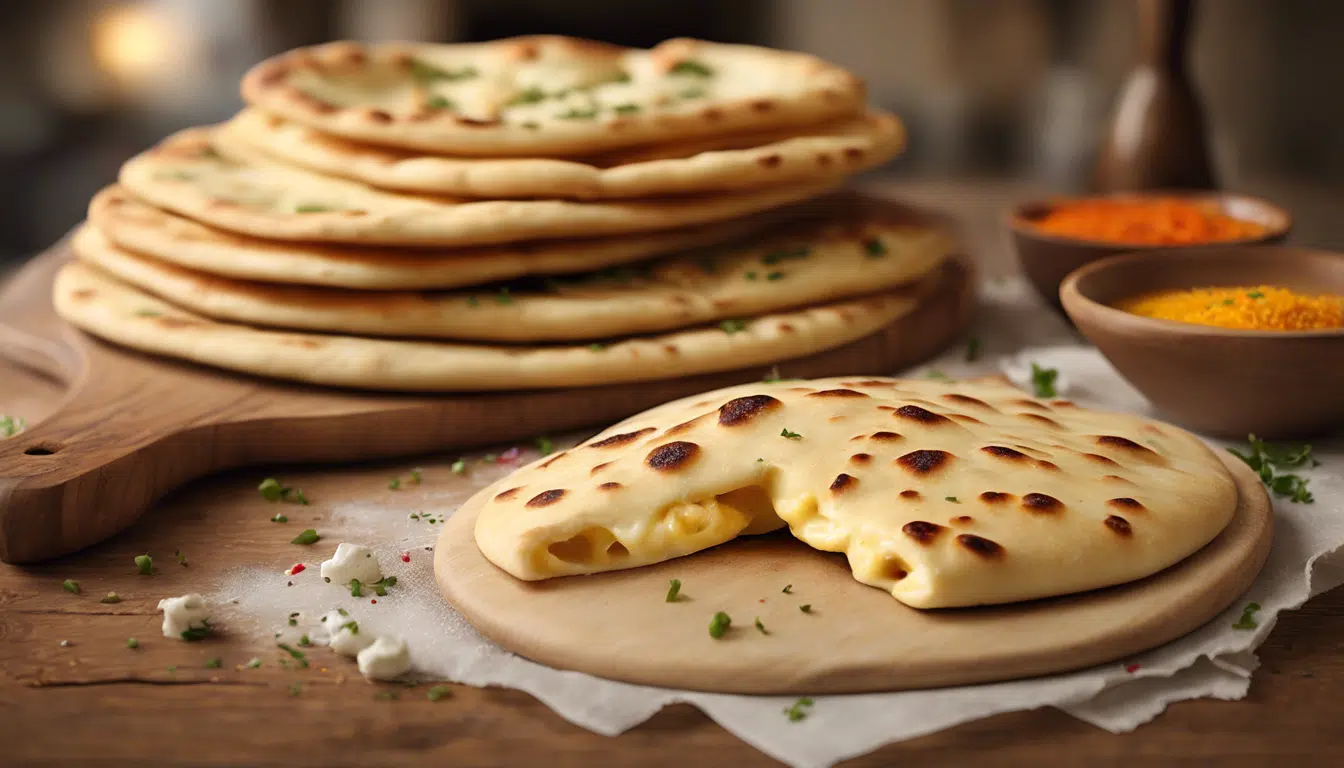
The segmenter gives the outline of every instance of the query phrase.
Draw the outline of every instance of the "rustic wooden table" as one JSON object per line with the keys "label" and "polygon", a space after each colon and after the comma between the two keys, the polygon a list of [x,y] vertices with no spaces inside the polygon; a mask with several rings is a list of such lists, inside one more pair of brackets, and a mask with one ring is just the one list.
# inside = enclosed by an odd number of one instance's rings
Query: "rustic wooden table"
{"label": "rustic wooden table", "polygon": [[[268,519],[276,510],[254,492],[258,478],[279,473],[317,500],[313,507],[285,509],[294,521],[325,519],[324,499],[354,500],[384,492],[387,477],[405,469],[405,465],[244,470],[198,482],[165,500],[135,526],[112,540],[72,557],[32,567],[0,566],[0,765],[113,765],[149,762],[172,765],[537,765],[767,765],[773,762],[686,705],[672,706],[620,738],[605,738],[570,725],[525,693],[451,685],[452,696],[429,702],[426,687],[369,686],[345,663],[283,669],[271,644],[231,634],[194,644],[162,638],[155,604],[162,596],[207,590],[233,564],[292,561],[295,549]],[[1198,701],[1176,704],[1154,722],[1128,735],[1111,735],[1051,709],[998,716],[879,750],[852,762],[856,765],[1050,765],[1129,766],[1135,764],[1338,765],[1341,705],[1329,703],[1344,681],[1344,589],[1282,617],[1265,646],[1249,697],[1239,702]],[[898,184],[894,191],[959,214],[988,273],[1001,275],[1012,268],[996,230],[997,211],[1023,188],[981,184]],[[59,402],[61,387],[30,372],[0,362],[0,412],[38,421]],[[1341,246],[1344,229],[1320,194],[1301,190],[1301,203],[1291,199],[1292,186],[1261,190],[1297,209],[1299,242]],[[422,461],[427,484],[462,482],[446,470],[453,457]],[[132,558],[147,551],[156,554],[154,576],[138,576]],[[63,590],[64,579],[80,581],[81,595]],[[116,605],[99,602],[111,590],[122,596]],[[181,549],[190,565],[180,567],[170,553]],[[259,669],[244,666],[253,656],[265,660]],[[380,689],[398,697],[374,699]]]}

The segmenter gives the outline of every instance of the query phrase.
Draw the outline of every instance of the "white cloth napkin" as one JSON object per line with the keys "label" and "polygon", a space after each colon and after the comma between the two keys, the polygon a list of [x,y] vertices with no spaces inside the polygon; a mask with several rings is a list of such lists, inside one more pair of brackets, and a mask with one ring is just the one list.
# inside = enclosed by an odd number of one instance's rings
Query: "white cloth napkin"
{"label": "white cloth napkin", "polygon": [[[1160,714],[1170,702],[1203,697],[1237,699],[1246,696],[1257,661],[1254,651],[1271,631],[1279,612],[1300,607],[1309,597],[1344,583],[1344,561],[1328,557],[1344,543],[1344,440],[1315,445],[1321,467],[1306,471],[1316,503],[1298,505],[1275,499],[1277,527],[1270,559],[1246,596],[1204,627],[1178,641],[1114,664],[1044,678],[925,691],[816,697],[807,718],[793,723],[783,713],[796,699],[698,693],[631,685],[544,667],[499,649],[481,637],[442,600],[434,584],[430,551],[439,527],[408,519],[408,510],[447,517],[464,499],[463,492],[406,494],[404,507],[352,504],[336,507],[324,533],[374,546],[386,568],[400,577],[395,592],[375,606],[349,598],[347,591],[316,578],[288,579],[275,564],[239,569],[210,597],[225,607],[222,617],[231,631],[249,631],[269,637],[277,630],[300,631],[330,608],[345,606],[364,631],[400,634],[408,640],[417,673],[479,686],[506,686],[531,693],[565,719],[598,733],[614,736],[642,722],[670,703],[689,702],[745,741],[782,762],[799,767],[827,766],[881,746],[998,713],[1052,706],[1113,733],[1131,730]],[[983,305],[974,333],[982,345],[979,360],[967,362],[963,345],[905,375],[923,376],[933,369],[956,378],[1002,372],[1029,388],[1030,363],[1059,370],[1060,395],[1090,407],[1149,414],[1147,402],[1117,375],[1104,358],[1034,299],[1024,281],[1015,280],[984,285]],[[1260,603],[1256,630],[1233,629],[1248,601]],[[477,486],[489,483],[510,468],[491,466],[473,474]],[[288,628],[286,617],[294,610],[303,613],[299,628]],[[411,563],[399,562],[401,552],[410,552]]]}

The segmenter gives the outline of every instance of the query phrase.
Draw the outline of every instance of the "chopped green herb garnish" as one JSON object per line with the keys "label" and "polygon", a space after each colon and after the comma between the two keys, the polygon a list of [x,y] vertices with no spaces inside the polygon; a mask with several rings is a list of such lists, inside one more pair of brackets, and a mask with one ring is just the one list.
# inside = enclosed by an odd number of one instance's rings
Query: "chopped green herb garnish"
{"label": "chopped green herb garnish", "polygon": [[184,567],[188,567],[188,563],[184,555],[178,550],[174,550],[174,556],[177,561],[180,565]]}
{"label": "chopped green herb garnish", "polygon": [[1314,496],[1307,489],[1308,480],[1296,474],[1277,474],[1277,470],[1315,467],[1319,465],[1312,455],[1311,444],[1287,445],[1270,445],[1253,435],[1248,435],[1250,449],[1246,454],[1230,447],[1228,451],[1239,458],[1256,471],[1263,483],[1277,496],[1289,498],[1293,503],[1314,503]]}
{"label": "chopped green herb garnish", "polygon": [[414,467],[410,472],[409,482],[413,485],[420,485],[422,482],[422,476],[423,470]]}
{"label": "chopped green herb garnish", "polygon": [[289,626],[297,626],[297,619],[300,615],[300,612],[291,612],[288,617],[288,622]]}
{"label": "chopped green herb garnish", "polygon": [[546,99],[547,95],[542,89],[536,86],[529,86],[516,94],[505,106],[512,106],[537,103]]}
{"label": "chopped green herb garnish", "polygon": [[665,602],[676,602],[679,598],[681,583],[679,579],[671,579],[669,583],[669,588],[666,595]]}
{"label": "chopped green herb garnish", "polygon": [[1222,301],[1222,305],[1227,306],[1231,306],[1236,302],[1232,299],[1226,299]]}
{"label": "chopped green herb garnish", "polygon": [[140,575],[150,575],[153,570],[153,561],[149,554],[145,554],[134,557],[134,562]]}
{"label": "chopped green herb garnish", "polygon": [[446,685],[436,685],[428,689],[426,696],[429,701],[436,702],[449,697],[452,695],[451,688]]}
{"label": "chopped green herb garnish", "polygon": [[467,465],[465,459],[458,459],[451,465],[450,470],[453,474],[461,475],[466,473]]}
{"label": "chopped green herb garnish", "polygon": [[782,261],[802,259],[807,258],[810,254],[810,248],[806,246],[797,246],[789,248],[782,248],[771,251],[767,253],[762,257],[761,262],[768,266],[775,265]]}
{"label": "chopped green herb garnish", "polygon": [[363,592],[362,590],[363,584],[357,579],[352,579],[349,583],[350,593],[352,597],[362,597]]}
{"label": "chopped green herb garnish", "polygon": [[722,638],[729,628],[732,621],[729,615],[724,612],[720,611],[713,616],[709,626],[709,635],[713,638],[717,639]]}
{"label": "chopped green herb garnish", "polygon": [[786,428],[781,431],[781,437],[789,439],[801,439],[802,435],[799,433],[793,432]]}
{"label": "chopped green herb garnish", "polygon": [[469,296],[466,300],[467,305],[470,307],[475,308],[479,306],[479,299],[475,296]]}
{"label": "chopped green herb garnish", "polygon": [[452,110],[456,108],[453,101],[439,94],[431,94],[426,98],[425,105],[428,109],[438,110]]}
{"label": "chopped green herb garnish", "polygon": [[1265,295],[1263,292],[1257,291],[1252,291],[1247,294],[1248,298],[1253,299],[1263,299]]}
{"label": "chopped green herb garnish", "polygon": [[109,592],[105,597],[100,600],[100,603],[107,604],[115,604],[121,602],[121,597],[115,592]]}
{"label": "chopped green herb garnish", "polygon": [[554,443],[549,437],[543,436],[539,436],[534,441],[535,446],[540,455],[545,456],[551,454],[554,450]]}
{"label": "chopped green herb garnish", "polygon": [[796,722],[805,719],[814,703],[811,698],[804,697],[799,699],[790,707],[783,710],[790,722]]}
{"label": "chopped green herb garnish", "polygon": [[782,279],[785,275],[785,273],[778,271],[772,271],[765,276],[768,281],[776,281]]}
{"label": "chopped green herb garnish", "polygon": [[299,639],[298,644],[303,647],[311,646],[312,644],[310,639],[307,634],[303,634]]}
{"label": "chopped green herb garnish", "polygon": [[1055,385],[1058,375],[1058,370],[1051,368],[1043,368],[1033,361],[1031,367],[1032,382],[1036,397],[1051,398],[1057,396]]}
{"label": "chopped green herb garnish", "polygon": [[400,478],[393,478],[389,481],[388,488],[392,490],[399,490],[401,486],[401,482]]}
{"label": "chopped green herb garnish", "polygon": [[507,305],[512,304],[514,300],[508,287],[501,287],[495,297],[496,304]]}
{"label": "chopped green herb garnish", "polygon": [[720,322],[719,327],[726,333],[731,334],[743,331],[747,328],[747,321],[739,319],[728,319]]}
{"label": "chopped green herb garnish", "polygon": [[146,309],[136,310],[134,314],[139,317],[145,317],[149,318],[162,316],[161,313],[155,310]]}
{"label": "chopped green herb garnish", "polygon": [[127,639],[126,643],[126,647],[130,649],[136,649],[139,647],[139,643],[137,639],[133,637]]}
{"label": "chopped green herb garnish", "polygon": [[977,337],[970,337],[967,341],[965,353],[965,358],[966,362],[974,362],[979,359],[982,349],[982,341]]}
{"label": "chopped green herb garnish", "polygon": [[702,77],[709,77],[713,75],[713,70],[703,63],[689,59],[685,59],[672,66],[667,73],[670,75],[684,75]]}
{"label": "chopped green herb garnish", "polygon": [[926,373],[926,378],[943,381],[949,381],[952,379],[948,375],[937,369],[929,369]]}
{"label": "chopped green herb garnish", "polygon": [[267,478],[257,487],[264,499],[271,502],[282,501],[303,505],[307,505],[309,501],[301,490],[285,486],[274,478]]}
{"label": "chopped green herb garnish", "polygon": [[602,351],[606,348],[605,344],[595,342],[588,345],[588,349],[591,351],[598,352]]}
{"label": "chopped green herb garnish", "polygon": [[763,379],[763,382],[768,383],[775,383],[783,380],[777,364],[771,367],[771,368]]}
{"label": "chopped green herb garnish", "polygon": [[202,620],[202,626],[198,627],[190,627],[179,634],[184,641],[192,642],[201,640],[211,635],[212,629],[209,624],[208,620]]}
{"label": "chopped green herb garnish", "polygon": [[62,586],[64,590],[75,594],[80,594],[81,590],[79,582],[72,579],[67,579],[62,582]]}
{"label": "chopped green herb garnish", "polygon": [[171,675],[176,674],[178,668],[177,665],[169,665],[165,670]]}
{"label": "chopped green herb garnish", "polygon": [[300,204],[295,207],[295,213],[301,214],[305,214],[329,212],[333,209],[328,206],[319,204]]}
{"label": "chopped green herb garnish", "polygon": [[286,644],[281,643],[276,646],[284,651],[301,665],[300,666],[305,668],[309,666],[308,662],[304,653]]}
{"label": "chopped green herb garnish", "polygon": [[467,66],[454,70],[445,70],[416,59],[412,59],[410,73],[412,78],[422,85],[438,81],[447,81],[452,82],[476,77],[479,73],[475,67]]}
{"label": "chopped green herb garnish", "polygon": [[632,114],[641,111],[640,105],[632,103],[623,103],[612,107],[613,111],[618,114]]}
{"label": "chopped green herb garnish", "polygon": [[20,417],[16,417],[0,414],[0,439],[12,437],[25,429],[26,423],[24,419]]}
{"label": "chopped green herb garnish", "polygon": [[374,698],[375,700],[384,701],[398,700],[400,695],[398,692],[385,690],[376,692]]}
{"label": "chopped green herb garnish", "polygon": [[572,108],[555,116],[557,119],[568,120],[577,120],[592,119],[596,117],[598,113],[598,107],[581,108]]}
{"label": "chopped green herb garnish", "polygon": [[310,502],[304,494],[302,490],[294,489],[292,493],[294,503],[305,506],[309,505]]}
{"label": "chopped green herb garnish", "polygon": [[810,614],[812,612],[812,608],[811,604],[804,604],[799,606],[801,612]]}
{"label": "chopped green herb garnish", "polygon": [[684,89],[678,92],[678,97],[684,100],[688,100],[705,97],[706,93],[705,89],[697,86]]}
{"label": "chopped green herb garnish", "polygon": [[481,459],[482,463],[492,464],[497,463],[498,459],[497,454],[489,453],[484,455]]}
{"label": "chopped green herb garnish", "polygon": [[317,542],[321,538],[314,529],[306,529],[293,539],[291,541],[292,544],[303,545],[311,545]]}
{"label": "chopped green herb garnish", "polygon": [[867,258],[879,258],[887,254],[887,248],[882,240],[876,237],[872,237],[863,241],[862,245]]}
{"label": "chopped green herb garnish", "polygon": [[204,667],[210,669],[217,669],[222,667],[222,659],[218,657],[210,658],[204,663]]}
{"label": "chopped green herb garnish", "polygon": [[1235,629],[1254,629],[1259,626],[1254,616],[1262,607],[1256,602],[1250,602],[1245,607],[1241,616],[1237,622],[1231,626]]}
{"label": "chopped green herb garnish", "polygon": [[792,585],[788,584],[783,588],[782,593],[785,594],[792,594]]}
{"label": "chopped green herb garnish", "polygon": [[300,683],[295,682],[291,684],[288,688],[288,692],[291,697],[296,697],[301,695],[302,689]]}
{"label": "chopped green herb garnish", "polygon": [[[386,589],[396,585],[397,581],[397,576],[387,576],[370,585],[378,596],[384,596],[387,594]],[[428,522],[433,523],[436,521],[432,519]]]}
{"label": "chopped green herb garnish", "polygon": [[243,666],[248,669],[253,669],[261,667],[262,663],[261,659],[257,657],[253,657]]}
{"label": "chopped green herb garnish", "polygon": [[957,497],[953,496],[949,496],[945,497],[946,501],[954,503],[961,503]]}
{"label": "chopped green herb garnish", "polygon": [[770,634],[759,617],[756,617],[754,621],[754,625],[759,632],[764,635]]}
{"label": "chopped green herb garnish", "polygon": [[355,635],[359,634],[359,627],[357,621],[351,620],[340,625],[337,629],[339,630],[348,629],[350,633]]}
{"label": "chopped green herb garnish", "polygon": [[758,278],[757,272],[753,271],[747,271],[745,274],[746,279],[754,281]]}
{"label": "chopped green herb garnish", "polygon": [[285,515],[278,513],[270,519],[272,522],[281,523],[287,523],[289,519]]}

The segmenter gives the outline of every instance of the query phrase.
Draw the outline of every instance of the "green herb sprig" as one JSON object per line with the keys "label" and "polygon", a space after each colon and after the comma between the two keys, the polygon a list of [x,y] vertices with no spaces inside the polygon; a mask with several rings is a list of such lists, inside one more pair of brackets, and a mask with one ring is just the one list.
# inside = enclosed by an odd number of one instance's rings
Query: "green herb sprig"
{"label": "green herb sprig", "polygon": [[1320,464],[1313,456],[1311,444],[1285,445],[1270,445],[1252,434],[1247,436],[1250,449],[1245,453],[1229,447],[1229,452],[1236,456],[1257,472],[1261,480],[1276,496],[1289,498],[1292,503],[1314,503],[1314,497],[1307,487],[1309,481],[1297,474],[1278,472],[1287,469],[1312,468]]}
{"label": "green herb sprig", "polygon": [[267,478],[259,484],[258,489],[263,498],[269,502],[275,502],[280,501],[302,505],[308,505],[309,501],[301,490],[283,485],[274,478]]}
{"label": "green herb sprig", "polygon": [[1244,630],[1254,629],[1259,626],[1254,616],[1262,608],[1257,602],[1250,602],[1245,607],[1239,620],[1232,625],[1233,629]]}
{"label": "green herb sprig", "polygon": [[714,614],[709,625],[709,635],[715,639],[719,639],[723,637],[730,627],[732,622],[731,617],[726,613],[721,611]]}
{"label": "green herb sprig", "polygon": [[810,709],[814,703],[811,698],[804,697],[799,699],[790,707],[783,710],[790,722],[797,722],[806,718],[810,713]]}
{"label": "green herb sprig", "polygon": [[666,595],[665,602],[672,603],[677,602],[680,596],[681,582],[679,579],[671,579],[669,582],[669,587]]}
{"label": "green herb sprig", "polygon": [[1042,398],[1052,398],[1057,396],[1056,387],[1056,382],[1059,374],[1058,369],[1050,368],[1043,368],[1033,361],[1031,367],[1032,384],[1036,396]]}

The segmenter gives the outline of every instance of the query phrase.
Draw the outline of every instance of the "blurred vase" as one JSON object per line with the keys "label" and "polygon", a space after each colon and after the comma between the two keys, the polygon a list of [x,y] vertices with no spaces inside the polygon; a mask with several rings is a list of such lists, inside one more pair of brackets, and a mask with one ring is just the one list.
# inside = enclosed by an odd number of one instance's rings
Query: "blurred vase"
{"label": "blurred vase", "polygon": [[1137,0],[1140,36],[1139,61],[1123,86],[1111,123],[1099,150],[1094,186],[1102,192],[1159,189],[1212,189],[1218,186],[1210,157],[1202,108],[1186,68],[1186,51],[1191,29],[1194,0]]}

